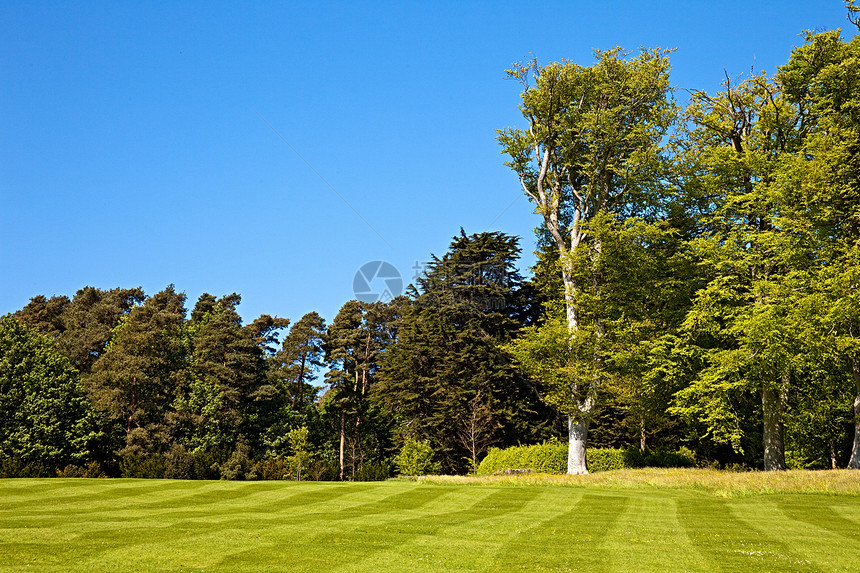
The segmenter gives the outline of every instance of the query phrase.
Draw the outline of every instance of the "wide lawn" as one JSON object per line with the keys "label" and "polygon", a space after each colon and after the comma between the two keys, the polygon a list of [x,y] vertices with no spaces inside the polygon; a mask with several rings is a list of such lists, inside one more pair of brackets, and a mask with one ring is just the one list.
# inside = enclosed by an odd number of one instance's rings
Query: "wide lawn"
{"label": "wide lawn", "polygon": [[860,497],[851,493],[793,493],[741,494],[698,487],[666,487],[629,482],[609,483],[482,481],[475,483],[394,481],[370,483],[222,482],[147,480],[30,479],[0,481],[0,571],[652,571],[860,571]]}

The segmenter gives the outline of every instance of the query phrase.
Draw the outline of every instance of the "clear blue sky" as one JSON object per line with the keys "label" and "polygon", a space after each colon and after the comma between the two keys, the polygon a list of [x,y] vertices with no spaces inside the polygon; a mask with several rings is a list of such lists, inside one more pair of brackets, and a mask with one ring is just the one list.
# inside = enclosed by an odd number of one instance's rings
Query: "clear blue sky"
{"label": "clear blue sky", "polygon": [[523,237],[524,266],[532,262],[533,228],[539,223],[499,152],[494,130],[523,123],[517,109],[519,85],[504,79],[504,69],[533,53],[543,62],[568,58],[589,65],[593,48],[673,47],[673,83],[680,88],[716,90],[726,70],[733,77],[754,68],[771,71],[786,61],[802,30],[842,28],[849,37],[855,34],[840,0],[695,2],[641,1],[605,2],[352,2],[192,3],[0,2],[0,314],[17,310],[36,294],[71,296],[85,284],[103,288],[141,286],[151,295],[171,283],[189,296],[189,309],[201,293],[240,293],[246,322],[264,312],[295,320],[314,309],[330,321],[352,293],[356,269],[369,260],[390,260],[410,283],[415,263],[444,253],[454,233],[498,230]]}

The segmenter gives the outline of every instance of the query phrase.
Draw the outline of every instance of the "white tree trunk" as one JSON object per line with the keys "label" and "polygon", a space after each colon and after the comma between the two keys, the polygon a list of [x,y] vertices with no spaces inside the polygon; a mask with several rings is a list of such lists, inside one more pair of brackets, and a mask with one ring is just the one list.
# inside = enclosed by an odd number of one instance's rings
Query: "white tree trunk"
{"label": "white tree trunk", "polygon": [[568,463],[567,474],[588,474],[586,462],[586,447],[589,424],[588,420],[580,421],[576,421],[573,417],[569,417],[568,421],[569,433],[569,440]]}

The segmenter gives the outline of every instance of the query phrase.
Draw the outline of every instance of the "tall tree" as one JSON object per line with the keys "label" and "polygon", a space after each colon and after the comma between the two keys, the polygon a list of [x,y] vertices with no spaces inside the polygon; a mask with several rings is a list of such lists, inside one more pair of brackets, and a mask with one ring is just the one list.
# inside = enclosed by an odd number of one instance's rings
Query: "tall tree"
{"label": "tall tree", "polygon": [[10,315],[0,317],[0,457],[13,458],[23,463],[42,467],[48,475],[68,464],[85,462],[92,452],[94,443],[100,439],[98,421],[79,383],[78,376],[68,359],[58,352],[52,340],[22,325]]}
{"label": "tall tree", "polygon": [[399,322],[396,341],[386,352],[375,397],[384,403],[398,422],[399,439],[430,441],[445,471],[462,472],[472,465],[490,443],[512,444],[546,437],[548,415],[532,385],[498,346],[510,340],[523,325],[520,319],[529,305],[522,292],[524,282],[515,265],[519,257],[518,238],[496,232],[467,235],[462,231],[454,237],[447,253],[441,258],[434,256],[412,293],[413,300]]}
{"label": "tall tree", "polygon": [[[668,57],[662,50],[643,50],[631,56],[618,49],[595,52],[595,64],[587,68],[568,61],[540,66],[535,60],[514,66],[507,74],[523,84],[521,111],[529,128],[500,130],[498,140],[511,159],[506,163],[518,174],[524,193],[532,200],[556,249],[564,288],[564,308],[570,359],[582,366],[565,370],[569,375],[561,379],[551,375],[545,382],[562,387],[567,399],[555,403],[568,418],[569,455],[568,473],[587,473],[585,458],[588,430],[601,380],[601,367],[593,352],[580,354],[588,348],[599,350],[605,327],[600,311],[591,313],[586,322],[584,297],[601,287],[599,273],[591,273],[592,283],[577,280],[582,265],[593,265],[603,246],[594,239],[590,224],[594,219],[646,215],[654,212],[660,191],[662,142],[674,120],[675,108],[670,98]],[[582,256],[585,249],[594,256]]]}
{"label": "tall tree", "polygon": [[325,321],[317,312],[311,312],[306,314],[297,322],[293,325],[283,341],[281,349],[274,357],[274,361],[278,369],[278,375],[284,382],[290,397],[291,407],[299,411],[304,411],[306,406],[305,399],[308,394],[307,387],[314,378],[317,369],[322,366],[322,361],[324,354],[322,346],[325,332]]}
{"label": "tall tree", "polygon": [[[794,50],[788,63],[780,68],[777,78],[786,100],[792,104],[802,138],[799,152],[794,154],[785,170],[785,178],[807,208],[805,221],[818,243],[817,268],[821,270],[815,280],[815,293],[823,293],[826,300],[826,319],[817,335],[827,341],[830,351],[827,360],[841,366],[842,374],[832,384],[831,396],[839,393],[846,383],[853,390],[854,438],[849,467],[860,469],[860,334],[860,314],[857,309],[857,278],[860,274],[860,165],[860,78],[860,36],[846,42],[837,30],[823,33],[808,33],[804,44]],[[847,2],[850,20],[857,25],[857,9],[853,2]]]}
{"label": "tall tree", "polygon": [[[352,445],[350,456],[352,472],[370,456],[381,457],[385,446],[384,437],[374,430],[378,429],[378,415],[368,397],[377,380],[381,357],[394,335],[395,319],[402,304],[402,298],[398,297],[387,303],[364,303],[354,300],[345,303],[329,327],[324,345],[326,360],[329,370],[325,375],[329,389],[324,397],[326,408],[337,413],[339,476],[341,480],[346,478],[348,440]],[[376,452],[368,452],[367,445]]]}
{"label": "tall tree", "polygon": [[122,425],[125,443],[124,454],[144,454],[163,450],[171,442],[168,415],[175,399],[187,381],[187,349],[182,332],[185,319],[184,294],[176,292],[172,285],[147,299],[142,305],[134,307],[113,331],[110,343],[104,353],[94,365],[92,374],[84,377],[84,384],[95,406]]}
{"label": "tall tree", "polygon": [[63,315],[71,302],[67,296],[54,296],[49,299],[42,295],[37,295],[22,309],[14,313],[17,319],[30,328],[55,339],[66,330],[63,322]]}
{"label": "tall tree", "polygon": [[253,449],[260,448],[264,426],[271,423],[270,416],[278,392],[267,375],[267,357],[273,352],[278,331],[288,325],[288,320],[264,315],[245,327],[236,309],[242,298],[235,293],[217,299],[205,292],[195,305],[188,325],[191,379],[187,391],[176,404],[185,427],[183,439],[192,450],[216,447],[234,448],[243,434]]}
{"label": "tall tree", "polygon": [[708,420],[711,435],[740,449],[741,431],[736,409],[731,404],[732,395],[753,391],[761,395],[763,464],[766,470],[785,469],[784,448],[784,418],[790,386],[796,378],[794,359],[801,349],[797,329],[793,328],[799,295],[806,288],[813,257],[796,196],[786,186],[782,172],[786,161],[797,149],[800,139],[799,119],[776,85],[762,73],[735,84],[728,79],[724,83],[724,90],[713,96],[697,91],[686,114],[694,127],[686,136],[688,157],[697,167],[689,184],[708,197],[711,209],[699,220],[704,232],[690,244],[703,269],[707,269],[708,283],[699,293],[685,325],[703,349],[705,365],[691,385],[678,394],[679,404],[674,411]]}
{"label": "tall tree", "polygon": [[145,300],[144,291],[140,287],[130,289],[116,288],[107,291],[88,286],[79,290],[64,311],[62,316],[63,330],[58,339],[58,348],[72,360],[73,365],[83,374],[91,372],[94,364],[105,351],[115,328],[123,317]]}

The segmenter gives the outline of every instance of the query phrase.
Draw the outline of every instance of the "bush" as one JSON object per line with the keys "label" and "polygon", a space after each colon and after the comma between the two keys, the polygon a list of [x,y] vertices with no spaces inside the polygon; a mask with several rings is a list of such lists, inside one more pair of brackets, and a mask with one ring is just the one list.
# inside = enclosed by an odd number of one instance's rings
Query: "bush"
{"label": "bush", "polygon": [[429,442],[411,439],[407,439],[400,453],[394,459],[394,463],[400,475],[416,476],[423,475],[434,475],[439,473],[440,469],[440,464],[433,461],[433,452]]}
{"label": "bush", "polygon": [[258,478],[255,470],[253,461],[250,456],[250,447],[245,440],[240,440],[231,456],[225,463],[219,465],[220,479],[225,480],[254,480]]}
{"label": "bush", "polygon": [[227,462],[230,457],[230,452],[225,448],[210,448],[193,452],[193,474],[195,479],[206,480],[215,480],[220,479],[220,465]]}
{"label": "bush", "polygon": [[[563,474],[567,471],[568,445],[557,440],[551,440],[542,444],[529,446],[517,446],[504,449],[492,448],[478,467],[478,474],[488,474],[509,469],[529,469],[536,473]],[[642,452],[634,448],[587,448],[587,467],[590,472],[595,472],[644,467],[694,467],[696,462],[694,453],[684,446],[677,451],[660,449]]]}
{"label": "bush", "polygon": [[40,464],[28,463],[16,457],[7,457],[0,455],[0,478],[26,478],[49,477],[51,474],[49,469]]}
{"label": "bush", "polygon": [[695,453],[687,447],[682,447],[675,451],[662,449],[658,449],[652,452],[647,451],[643,465],[649,467],[695,467],[696,463]]}
{"label": "bush", "polygon": [[91,461],[86,468],[71,464],[67,465],[63,470],[57,470],[57,477],[64,478],[106,478],[107,476],[102,470],[97,461]]}
{"label": "bush", "polygon": [[353,477],[353,481],[383,481],[387,479],[391,476],[391,467],[388,463],[382,462],[364,462],[359,468]]}
{"label": "bush", "polygon": [[166,469],[166,465],[164,457],[159,454],[151,454],[147,455],[139,454],[128,454],[123,456],[120,463],[121,477],[126,478],[136,478],[159,479],[164,477]]}
{"label": "bush", "polygon": [[339,478],[339,464],[338,460],[315,460],[308,471],[309,477],[314,481],[337,481]]}
{"label": "bush", "polygon": [[57,470],[57,477],[62,478],[82,478],[85,470],[81,467],[73,464],[69,464],[62,470]]}
{"label": "bush", "polygon": [[542,444],[529,446],[516,446],[503,449],[492,448],[479,465],[477,470],[477,474],[488,474],[509,469],[529,469],[536,473],[561,474],[566,473],[567,465],[567,445],[553,439]]}
{"label": "bush", "polygon": [[165,456],[165,470],[164,477],[167,479],[194,479],[194,455],[186,451],[185,447],[179,444],[175,444]]}
{"label": "bush", "polygon": [[279,458],[270,458],[259,462],[254,466],[259,479],[264,480],[282,480],[291,479],[292,472],[291,470],[290,461]]}

